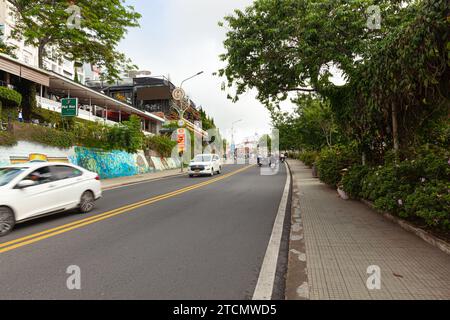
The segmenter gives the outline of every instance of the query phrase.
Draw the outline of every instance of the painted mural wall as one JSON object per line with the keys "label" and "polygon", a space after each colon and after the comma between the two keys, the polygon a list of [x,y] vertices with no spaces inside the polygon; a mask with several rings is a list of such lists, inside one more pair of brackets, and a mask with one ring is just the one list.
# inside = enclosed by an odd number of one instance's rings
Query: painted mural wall
{"label": "painted mural wall", "polygon": [[15,147],[0,147],[0,166],[7,165],[29,161],[31,159],[45,159],[48,161],[69,162],[98,173],[101,179],[106,179],[136,175],[177,168],[181,165],[178,159],[154,157],[140,152],[133,154],[118,150],[110,151],[106,151],[81,147],[75,147],[68,149],[60,149],[24,141],[20,141]]}

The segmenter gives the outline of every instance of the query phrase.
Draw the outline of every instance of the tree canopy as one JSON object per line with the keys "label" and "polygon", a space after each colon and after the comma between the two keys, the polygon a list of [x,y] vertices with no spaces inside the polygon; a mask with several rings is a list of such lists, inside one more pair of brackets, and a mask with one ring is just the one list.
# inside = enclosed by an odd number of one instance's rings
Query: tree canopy
{"label": "tree canopy", "polygon": [[[62,0],[11,0],[14,9],[14,13],[17,23],[11,37],[18,39],[23,39],[26,43],[37,47],[39,55],[39,66],[43,68],[43,60],[52,50],[52,57],[66,57],[78,63],[90,63],[101,68],[105,71],[104,78],[109,80],[118,78],[121,72],[134,67],[124,54],[117,51],[117,47],[120,41],[125,35],[128,27],[137,27],[140,14],[134,11],[133,6],[126,6],[123,0],[105,0],[101,1],[83,0],[72,1]],[[75,24],[79,20],[79,27]]]}
{"label": "tree canopy", "polygon": [[[258,89],[258,99],[269,108],[279,129],[295,128],[297,134],[301,134],[302,126],[309,122],[307,118],[313,115],[322,123],[329,111],[333,114],[330,119],[345,139],[355,141],[364,152],[381,153],[390,148],[397,150],[413,146],[430,122],[447,117],[449,113],[449,7],[447,0],[390,1],[359,0],[256,0],[253,5],[242,11],[236,10],[234,14],[226,17],[224,25],[229,29],[224,44],[226,51],[221,57],[227,64],[218,74],[227,78],[229,90],[236,88],[235,100],[247,90]],[[316,104],[326,106],[329,110],[312,109],[313,113],[298,113],[291,116],[279,115],[276,105],[293,94],[315,93]],[[380,29],[373,30],[367,27],[371,16],[368,8],[372,5],[379,5],[381,16]],[[329,79],[333,70],[340,70],[346,83],[342,85],[336,85]],[[307,101],[293,98],[293,102],[302,105]],[[281,137],[281,141],[293,143],[292,139]],[[315,136],[315,131],[310,131],[311,138]],[[297,119],[304,117],[299,125]]]}

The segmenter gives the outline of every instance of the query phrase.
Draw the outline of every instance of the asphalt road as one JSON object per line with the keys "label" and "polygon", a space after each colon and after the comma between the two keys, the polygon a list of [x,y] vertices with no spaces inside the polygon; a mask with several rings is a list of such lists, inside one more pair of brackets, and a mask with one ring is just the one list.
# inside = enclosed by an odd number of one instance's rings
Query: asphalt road
{"label": "asphalt road", "polygon": [[[18,225],[11,234],[0,239],[0,299],[248,299],[252,297],[269,240],[286,179],[284,166],[276,176],[261,176],[256,166],[230,165],[225,167],[222,174],[214,177],[201,177],[191,179],[184,175],[105,191],[102,199],[98,201],[95,211],[87,215],[68,212]],[[77,265],[81,271],[81,290],[68,290],[66,283],[68,278],[67,267]]]}

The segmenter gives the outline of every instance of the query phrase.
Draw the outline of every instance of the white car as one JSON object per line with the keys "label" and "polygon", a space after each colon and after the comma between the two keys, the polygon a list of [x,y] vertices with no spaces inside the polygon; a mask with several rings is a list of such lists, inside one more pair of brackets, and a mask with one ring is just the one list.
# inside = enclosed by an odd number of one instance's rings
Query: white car
{"label": "white car", "polygon": [[22,164],[0,167],[0,237],[8,234],[13,228],[15,224],[47,215],[72,209],[77,208],[83,213],[87,213],[93,209],[95,200],[99,199],[102,195],[100,180],[97,174],[77,166],[65,163],[31,162]]}
{"label": "white car", "polygon": [[188,173],[191,178],[195,175],[208,175],[213,176],[215,173],[220,174],[222,169],[222,164],[219,156],[214,154],[200,154],[195,156],[195,157],[190,163],[188,169]]}

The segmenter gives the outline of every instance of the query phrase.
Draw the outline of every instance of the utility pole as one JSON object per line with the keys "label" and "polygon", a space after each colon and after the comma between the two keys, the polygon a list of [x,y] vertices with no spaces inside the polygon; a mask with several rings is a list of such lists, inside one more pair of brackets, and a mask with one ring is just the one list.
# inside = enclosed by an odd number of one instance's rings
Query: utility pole
{"label": "utility pole", "polygon": [[[184,122],[184,115],[185,111],[189,108],[190,104],[188,100],[185,108],[184,104],[185,94],[184,90],[182,88],[184,83],[187,81],[204,73],[204,71],[200,71],[194,75],[189,77],[185,79],[181,82],[180,87],[176,88],[172,93],[172,95],[175,101],[179,101],[180,105],[179,107],[175,102],[174,107],[178,113],[179,119],[179,126],[181,127],[180,123]],[[184,163],[183,158],[183,154],[185,153],[180,151],[179,154],[181,162],[181,172],[183,172]]]}

